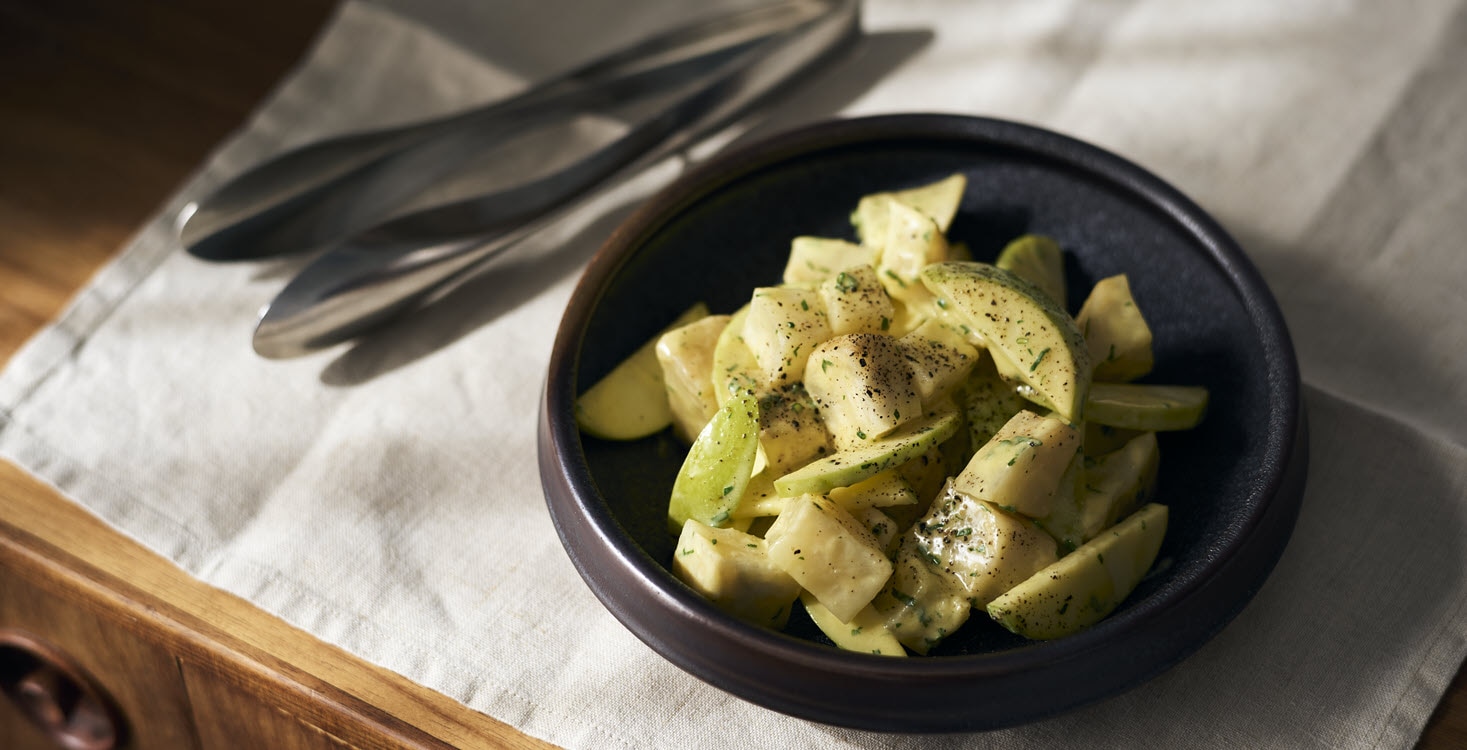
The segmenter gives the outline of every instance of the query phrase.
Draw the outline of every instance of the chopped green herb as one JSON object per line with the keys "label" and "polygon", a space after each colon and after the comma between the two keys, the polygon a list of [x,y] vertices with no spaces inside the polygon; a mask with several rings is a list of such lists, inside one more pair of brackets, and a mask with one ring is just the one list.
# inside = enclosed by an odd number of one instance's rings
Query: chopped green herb
{"label": "chopped green herb", "polygon": [[1044,358],[1049,352],[1051,348],[1047,347],[1041,351],[1029,368],[1030,372],[1035,371]]}
{"label": "chopped green herb", "polygon": [[1029,435],[1021,435],[998,441],[1000,445],[1013,446],[1017,446],[1023,444],[1027,444],[1031,447],[1041,447],[1043,442]]}

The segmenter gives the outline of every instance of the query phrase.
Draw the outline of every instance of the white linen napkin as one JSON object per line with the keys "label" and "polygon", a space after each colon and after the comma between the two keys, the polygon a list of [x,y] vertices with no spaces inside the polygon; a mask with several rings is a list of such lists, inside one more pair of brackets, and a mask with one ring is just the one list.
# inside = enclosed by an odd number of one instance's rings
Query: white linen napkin
{"label": "white linen napkin", "polygon": [[820,116],[943,110],[1011,118],[1051,127],[1121,153],[1178,185],[1237,235],[1281,301],[1300,356],[1312,434],[1308,491],[1293,539],[1273,576],[1236,621],[1184,663],[1129,693],[1057,718],[1001,732],[930,737],[858,733],[794,720],[733,698],[683,673],[646,648],[603,610],[568,563],[546,514],[535,466],[535,413],[554,331],[581,266],[628,206],[676,170],[675,163],[590,205],[433,307],[360,342],[290,362],[263,361],[249,350],[250,323],[301,259],[211,266],[180,251],[170,224],[187,198],[273,152],[324,134],[444,112],[506,94],[536,78],[708,9],[692,2],[482,4],[440,0],[343,5],[306,59],[240,132],[224,145],[54,323],[31,341],[0,374],[0,452],[188,571],[328,641],[551,742],[570,747],[1410,747],[1467,653],[1467,303],[1467,127],[1467,4],[1454,0],[1395,3],[1247,0],[1235,3],[873,0],[865,7],[866,37],[853,52],[771,108],[760,133]]}

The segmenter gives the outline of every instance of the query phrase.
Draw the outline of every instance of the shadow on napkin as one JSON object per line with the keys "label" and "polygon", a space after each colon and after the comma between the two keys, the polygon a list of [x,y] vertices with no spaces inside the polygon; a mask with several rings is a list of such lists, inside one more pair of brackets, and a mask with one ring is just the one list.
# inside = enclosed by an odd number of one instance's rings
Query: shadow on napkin
{"label": "shadow on napkin", "polygon": [[319,378],[323,384],[334,386],[356,386],[447,346],[520,305],[525,304],[569,274],[579,272],[607,235],[633,211],[634,205],[622,205],[599,216],[583,229],[553,247],[543,249],[530,247],[539,244],[533,237],[431,302],[362,338],[324,368]]}
{"label": "shadow on napkin", "polygon": [[[536,296],[582,266],[610,234],[635,208],[635,201],[610,208],[556,247],[543,247],[545,231],[517,246],[447,293],[366,336],[325,367],[319,379],[329,386],[349,386],[361,384],[442,348]],[[801,124],[834,116],[933,40],[931,30],[903,30],[862,35],[849,49],[780,90],[745,121],[756,123],[734,140],[735,145]],[[297,266],[301,261],[291,259],[262,269],[261,275],[272,275]]]}
{"label": "shadow on napkin", "polygon": [[730,144],[733,148],[803,124],[835,116],[855,102],[877,83],[889,75],[931,43],[935,36],[931,29],[905,29],[864,34],[849,48],[827,64],[810,71],[762,109],[760,121]]}
{"label": "shadow on napkin", "polygon": [[1239,239],[1270,283],[1291,332],[1303,378],[1368,408],[1389,413],[1426,431],[1462,445],[1462,430],[1456,407],[1441,400],[1460,386],[1442,364],[1443,352],[1424,345],[1418,328],[1422,323],[1402,311],[1407,301],[1386,299],[1366,279],[1376,269],[1363,269],[1359,275],[1342,272],[1340,268],[1314,259],[1327,254],[1353,253],[1352,245],[1373,243],[1376,239],[1363,231],[1361,238],[1332,237],[1321,227],[1295,248],[1240,234]]}

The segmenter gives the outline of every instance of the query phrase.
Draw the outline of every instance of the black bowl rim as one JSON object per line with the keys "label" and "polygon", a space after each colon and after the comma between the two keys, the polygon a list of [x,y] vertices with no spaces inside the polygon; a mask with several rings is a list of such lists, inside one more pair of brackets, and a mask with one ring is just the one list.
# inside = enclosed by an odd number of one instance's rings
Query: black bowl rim
{"label": "black bowl rim", "polygon": [[[818,122],[733,150],[687,172],[641,206],[594,255],[570,298],[553,346],[540,423],[540,467],[552,520],[573,563],[601,602],[636,635],[678,666],[721,688],[780,711],[820,721],[876,730],[947,731],[1007,726],[1105,697],[1079,694],[1050,708],[1017,713],[1013,719],[974,720],[927,714],[917,718],[847,715],[752,680],[742,681],[644,622],[646,606],[666,608],[663,615],[708,629],[695,639],[744,646],[792,667],[896,686],[1003,677],[1074,662],[1136,634],[1148,622],[1166,615],[1175,620],[1187,612],[1208,611],[1218,619],[1185,643],[1173,644],[1153,668],[1119,678],[1106,695],[1130,687],[1180,661],[1224,626],[1247,603],[1279,558],[1297,516],[1307,456],[1298,367],[1283,316],[1257,269],[1223,228],[1185,195],[1140,166],[1091,144],[1032,125],[992,118],[949,114],[895,114]],[[1086,631],[1062,639],[993,653],[905,659],[895,659],[844,652],[746,624],[721,614],[636,545],[599,500],[572,413],[577,385],[577,353],[604,288],[644,240],[697,200],[746,175],[810,153],[874,141],[985,141],[1072,166],[1145,200],[1187,229],[1202,244],[1243,302],[1257,331],[1266,363],[1270,411],[1268,461],[1260,467],[1249,514],[1200,571],[1168,596],[1140,600]],[[1231,570],[1231,600],[1226,607],[1183,605]],[[1233,564],[1241,550],[1263,544],[1264,557],[1243,571]],[[631,577],[608,572],[608,563],[631,573]]]}

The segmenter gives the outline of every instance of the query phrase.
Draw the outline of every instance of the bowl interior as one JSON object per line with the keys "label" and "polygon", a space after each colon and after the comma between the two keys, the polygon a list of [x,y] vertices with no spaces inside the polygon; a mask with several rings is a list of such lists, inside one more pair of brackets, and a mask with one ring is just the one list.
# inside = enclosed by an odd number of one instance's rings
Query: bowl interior
{"label": "bowl interior", "polygon": [[[1251,266],[1200,210],[1141,170],[1077,142],[1008,123],[967,118],[920,118],[878,126],[833,128],[826,137],[789,138],[708,171],[680,192],[665,193],[642,210],[608,245],[604,283],[579,293],[598,295],[575,351],[575,389],[588,387],[686,307],[704,300],[715,313],[731,312],[747,301],[754,286],[778,284],[792,237],[810,235],[855,239],[849,216],[862,194],[923,184],[962,171],[969,185],[948,237],[969,245],[976,260],[992,261],[1006,242],[1026,231],[1055,237],[1066,252],[1067,306],[1074,313],[1096,280],[1124,272],[1154,333],[1155,369],[1143,382],[1203,385],[1210,390],[1210,412],[1197,430],[1160,435],[1161,465],[1157,499],[1171,508],[1160,573],[1149,577],[1111,619],[1123,623],[1138,606],[1195,585],[1263,511],[1278,458],[1294,437],[1278,433],[1279,412],[1292,416],[1295,406],[1277,386],[1288,381],[1293,359],[1278,315]],[[666,571],[675,540],[665,528],[666,499],[686,447],[665,434],[628,444],[581,438],[579,446],[601,502],[637,547]],[[979,614],[932,653],[937,657],[1005,651],[1027,644]],[[786,632],[798,638],[829,643],[798,609]]]}

